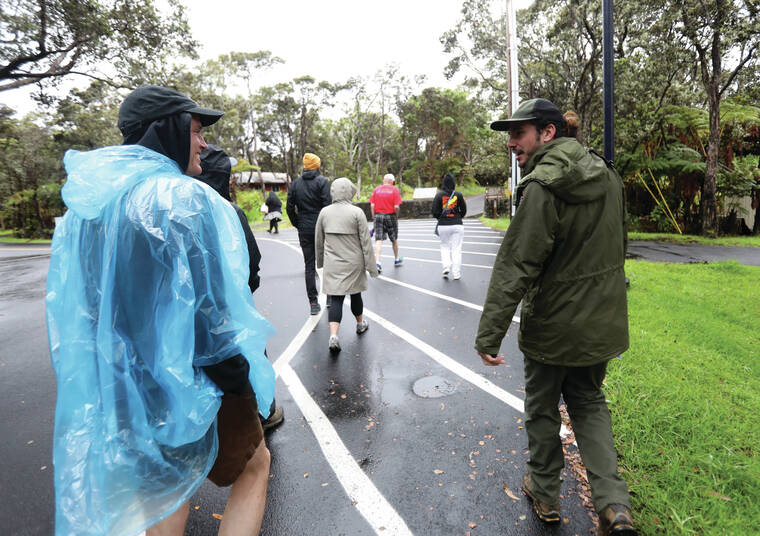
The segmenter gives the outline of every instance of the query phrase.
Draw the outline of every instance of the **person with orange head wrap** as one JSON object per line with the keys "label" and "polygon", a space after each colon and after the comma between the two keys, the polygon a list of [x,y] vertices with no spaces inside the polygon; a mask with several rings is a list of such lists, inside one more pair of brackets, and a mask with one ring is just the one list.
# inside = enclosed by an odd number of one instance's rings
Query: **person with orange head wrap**
{"label": "person with orange head wrap", "polygon": [[318,216],[323,207],[329,206],[332,202],[329,181],[319,173],[321,162],[320,158],[311,152],[303,155],[303,166],[304,170],[301,176],[294,181],[289,189],[286,204],[286,210],[291,223],[298,229],[299,241],[303,252],[305,268],[305,280],[307,295],[310,305],[310,313],[314,315],[318,314],[321,308],[317,300],[318,294],[316,283],[315,249],[315,228]]}

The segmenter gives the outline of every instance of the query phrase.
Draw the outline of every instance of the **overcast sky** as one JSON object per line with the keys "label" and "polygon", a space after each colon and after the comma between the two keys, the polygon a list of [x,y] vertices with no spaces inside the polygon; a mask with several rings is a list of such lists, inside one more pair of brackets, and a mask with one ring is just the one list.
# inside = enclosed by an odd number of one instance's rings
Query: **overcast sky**
{"label": "overcast sky", "polygon": [[[455,87],[458,81],[446,81],[442,72],[450,57],[443,52],[439,37],[459,20],[462,0],[386,0],[379,2],[356,0],[328,0],[320,2],[301,0],[184,0],[193,36],[201,43],[200,59],[209,59],[230,51],[254,52],[268,50],[285,60],[285,64],[274,68],[261,82],[263,86],[305,75],[331,82],[342,82],[353,76],[371,76],[389,64],[396,63],[405,75],[427,74],[427,86]],[[13,90],[0,93],[0,101],[23,112],[33,109],[28,90]],[[503,12],[507,0],[496,0],[493,5],[497,14]],[[533,0],[515,0],[516,8],[527,7]]]}

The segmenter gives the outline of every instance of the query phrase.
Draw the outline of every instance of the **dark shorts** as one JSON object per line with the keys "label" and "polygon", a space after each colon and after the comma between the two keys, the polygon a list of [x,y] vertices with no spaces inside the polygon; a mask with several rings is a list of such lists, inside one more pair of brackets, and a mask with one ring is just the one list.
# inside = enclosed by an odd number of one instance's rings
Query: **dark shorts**
{"label": "dark shorts", "polygon": [[383,241],[386,237],[392,242],[397,241],[398,233],[398,223],[395,213],[389,214],[378,213],[375,215],[374,230],[374,239],[377,241]]}
{"label": "dark shorts", "polygon": [[258,410],[255,395],[251,391],[242,395],[227,394],[222,397],[222,404],[217,416],[217,431],[219,443],[217,458],[208,476],[211,481],[218,486],[223,487],[233,484],[240,475],[262,441],[264,436],[263,429],[258,414]]}

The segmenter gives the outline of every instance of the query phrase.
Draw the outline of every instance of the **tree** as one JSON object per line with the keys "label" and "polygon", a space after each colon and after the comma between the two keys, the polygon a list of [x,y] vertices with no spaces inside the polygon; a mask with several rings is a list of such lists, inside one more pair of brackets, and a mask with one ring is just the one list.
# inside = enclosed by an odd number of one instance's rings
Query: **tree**
{"label": "tree", "polygon": [[468,165],[468,159],[472,154],[472,144],[478,129],[488,128],[484,109],[464,91],[434,88],[426,88],[420,95],[411,97],[402,107],[402,126],[416,139],[415,144],[419,151],[418,159],[413,165],[419,183],[436,183],[445,172],[450,171],[458,173]]}
{"label": "tree", "polygon": [[698,63],[701,82],[706,93],[709,112],[709,133],[705,176],[701,199],[702,219],[702,233],[718,231],[716,192],[716,181],[718,173],[718,158],[720,138],[721,101],[741,70],[757,61],[757,53],[760,46],[760,4],[755,0],[705,0],[698,2],[683,0],[674,0],[672,7],[682,23],[679,30],[694,50],[694,56]]}
{"label": "tree", "polygon": [[[181,0],[165,0],[167,14],[158,9],[154,0],[135,2],[131,0],[1,0],[2,14],[0,33],[3,37],[0,52],[0,92],[44,81],[55,82],[68,75],[79,75],[102,80],[117,85],[129,85],[117,81],[119,77],[125,78],[131,71],[164,65],[168,56],[185,55],[194,57],[197,44],[191,37]],[[94,71],[103,64],[116,71],[105,74]]]}

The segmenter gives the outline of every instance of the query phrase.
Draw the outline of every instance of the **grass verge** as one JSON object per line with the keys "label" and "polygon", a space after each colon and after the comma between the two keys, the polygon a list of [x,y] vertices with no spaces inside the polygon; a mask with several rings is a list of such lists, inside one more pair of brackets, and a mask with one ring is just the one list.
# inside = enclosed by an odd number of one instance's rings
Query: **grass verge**
{"label": "grass verge", "polygon": [[482,215],[479,219],[484,225],[497,230],[506,231],[508,227],[510,222],[510,218],[488,218]]}
{"label": "grass verge", "polygon": [[0,230],[0,243],[19,244],[51,244],[51,239],[37,239],[17,238],[13,236],[13,230]]}
{"label": "grass verge", "polygon": [[633,495],[633,504],[641,534],[674,534],[727,535],[752,533],[760,514],[760,443],[758,437],[760,406],[760,305],[756,292],[760,269],[732,262],[706,265],[670,264],[628,260],[625,270],[632,283],[628,294],[631,346],[622,361],[612,361],[606,382],[622,473]]}
{"label": "grass verge", "polygon": [[754,247],[760,248],[760,236],[724,236],[712,238],[708,237],[693,235],[683,235],[667,233],[653,233],[629,232],[629,240],[660,241],[684,244],[695,244],[725,246]]}
{"label": "grass verge", "polygon": [[[648,241],[657,241],[684,244],[696,244],[717,246],[760,247],[760,236],[736,236],[714,237],[716,238],[692,235],[682,235],[667,233],[653,233],[629,232],[628,236],[629,240]],[[496,219],[481,217],[480,220],[483,224],[492,228],[505,231],[509,225],[509,218],[498,218]]]}

